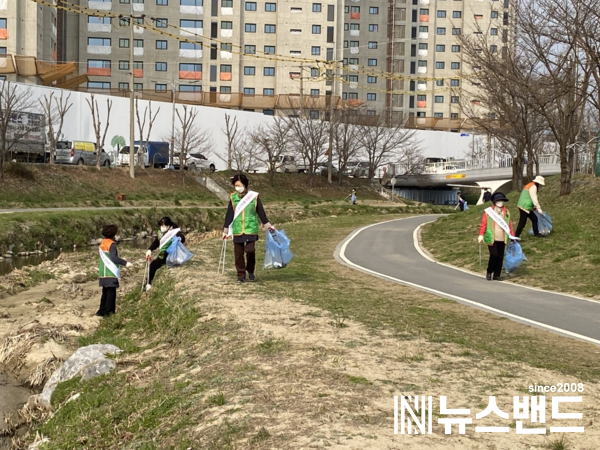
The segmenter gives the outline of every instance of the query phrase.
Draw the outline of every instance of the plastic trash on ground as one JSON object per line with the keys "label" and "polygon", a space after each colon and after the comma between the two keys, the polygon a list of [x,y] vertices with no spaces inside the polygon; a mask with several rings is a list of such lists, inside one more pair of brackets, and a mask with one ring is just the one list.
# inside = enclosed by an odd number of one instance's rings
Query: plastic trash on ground
{"label": "plastic trash on ground", "polygon": [[[538,229],[541,235],[545,236],[549,235],[553,227],[551,217],[545,212],[542,214],[540,214],[536,211],[534,211],[538,219]],[[533,228],[530,228],[529,233],[530,235],[534,235]]]}
{"label": "plastic trash on ground", "polygon": [[[193,257],[193,254],[177,239],[176,243],[171,245],[168,250],[168,254],[166,262],[167,266],[171,267],[175,267],[179,266],[183,264]],[[173,246],[174,245],[173,250],[169,252]]]}
{"label": "plastic trash on ground", "polygon": [[521,264],[525,260],[527,260],[526,256],[523,254],[521,246],[518,242],[511,242],[509,245],[505,255],[504,267],[506,272],[509,273],[514,272]]}
{"label": "plastic trash on ground", "polygon": [[287,266],[293,257],[293,255],[290,250],[290,241],[284,230],[277,230],[273,233],[267,231],[266,235],[265,254],[263,269],[279,269]]}

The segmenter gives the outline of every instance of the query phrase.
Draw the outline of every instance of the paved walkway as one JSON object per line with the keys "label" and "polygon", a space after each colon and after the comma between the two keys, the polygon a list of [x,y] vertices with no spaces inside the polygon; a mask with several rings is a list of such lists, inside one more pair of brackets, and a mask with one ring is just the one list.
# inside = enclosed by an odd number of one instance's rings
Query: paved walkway
{"label": "paved walkway", "polygon": [[357,230],[338,246],[336,255],[344,263],[356,269],[396,282],[407,285],[527,324],[600,345],[600,302],[572,296],[522,286],[507,282],[487,281],[484,277],[434,262],[426,257],[416,243],[416,229],[421,225],[436,219],[440,215],[427,215],[407,218],[373,225]]}
{"label": "paved walkway", "polygon": [[158,209],[162,208],[177,209],[190,209],[194,208],[211,209],[223,209],[227,207],[225,205],[221,206],[209,205],[204,206],[200,205],[194,206],[170,206],[162,205],[160,206],[116,206],[94,207],[69,207],[47,208],[24,208],[4,209],[0,209],[0,214],[37,212],[56,212],[75,211],[106,210],[149,209]]}

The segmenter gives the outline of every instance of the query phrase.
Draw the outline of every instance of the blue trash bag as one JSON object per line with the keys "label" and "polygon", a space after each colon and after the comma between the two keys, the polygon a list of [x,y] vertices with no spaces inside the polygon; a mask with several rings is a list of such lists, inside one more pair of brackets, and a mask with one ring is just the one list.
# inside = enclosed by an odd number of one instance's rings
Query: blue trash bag
{"label": "blue trash bag", "polygon": [[[174,248],[168,255],[166,262],[167,266],[171,267],[175,267],[180,266],[192,258],[194,255],[181,243],[179,237],[174,245]],[[170,250],[173,245],[173,243],[169,248]]]}
{"label": "blue trash bag", "polygon": [[466,200],[465,202],[463,211],[465,211],[469,209]]}
{"label": "blue trash bag", "polygon": [[[536,211],[534,211],[538,219],[538,229],[541,235],[545,236],[549,235],[553,228],[552,221],[551,217],[545,212],[541,214]],[[534,234],[532,227],[529,231],[529,234],[532,235]]]}
{"label": "blue trash bag", "polygon": [[523,260],[527,260],[526,256],[523,254],[521,246],[518,242],[511,242],[509,245],[505,255],[504,267],[506,272],[509,273],[513,272],[519,267]]}
{"label": "blue trash bag", "polygon": [[274,268],[279,269],[287,266],[293,257],[293,255],[290,250],[290,241],[284,230],[277,230],[272,233],[267,231],[266,235],[265,254],[263,269],[270,269]]}
{"label": "blue trash bag", "polygon": [[176,236],[174,236],[171,241],[171,243],[167,249],[166,248],[166,253],[169,254],[170,254],[176,249],[177,245],[177,244],[180,240],[180,238]]}

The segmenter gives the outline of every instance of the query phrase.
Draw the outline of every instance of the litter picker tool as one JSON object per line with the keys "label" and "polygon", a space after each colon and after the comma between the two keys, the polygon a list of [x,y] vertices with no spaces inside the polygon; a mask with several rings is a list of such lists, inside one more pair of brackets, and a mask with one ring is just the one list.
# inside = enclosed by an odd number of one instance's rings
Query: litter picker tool
{"label": "litter picker tool", "polygon": [[479,245],[479,265],[482,266],[482,246],[480,242]]}
{"label": "litter picker tool", "polygon": [[217,273],[224,275],[225,265],[226,254],[227,240],[229,239],[225,238],[227,239],[223,239],[223,241],[221,253],[218,268]]}
{"label": "litter picker tool", "polygon": [[141,292],[143,293],[146,285],[149,278],[149,271],[150,259],[151,259],[148,255],[146,258],[146,262],[145,266],[143,279],[141,288]]}

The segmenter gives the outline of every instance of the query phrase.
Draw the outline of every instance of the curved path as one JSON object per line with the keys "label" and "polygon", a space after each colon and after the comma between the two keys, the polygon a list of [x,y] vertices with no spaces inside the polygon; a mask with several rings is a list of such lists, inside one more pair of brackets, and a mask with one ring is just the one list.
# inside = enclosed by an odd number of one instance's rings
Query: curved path
{"label": "curved path", "polygon": [[[423,224],[438,219],[441,215],[426,215],[395,220],[368,226],[355,231],[336,248],[336,257],[351,267],[382,278],[412,287],[530,325],[600,345],[600,302],[583,298],[523,286],[511,283],[488,281],[482,276],[433,261],[419,247],[417,241],[417,230]],[[483,258],[487,261],[487,251]]]}

